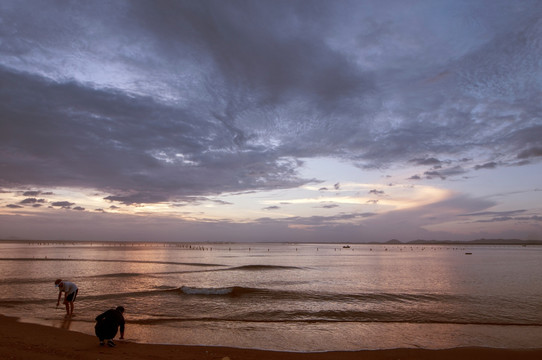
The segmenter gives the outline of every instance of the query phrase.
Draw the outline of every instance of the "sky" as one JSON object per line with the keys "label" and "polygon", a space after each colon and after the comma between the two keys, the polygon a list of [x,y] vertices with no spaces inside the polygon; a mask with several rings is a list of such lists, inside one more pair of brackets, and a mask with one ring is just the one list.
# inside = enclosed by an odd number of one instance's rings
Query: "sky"
{"label": "sky", "polygon": [[5,0],[0,2],[0,238],[49,240],[176,241],[384,242],[390,240],[466,240],[490,238],[542,239],[542,1],[457,0],[379,1],[258,0],[180,1],[45,1]]}

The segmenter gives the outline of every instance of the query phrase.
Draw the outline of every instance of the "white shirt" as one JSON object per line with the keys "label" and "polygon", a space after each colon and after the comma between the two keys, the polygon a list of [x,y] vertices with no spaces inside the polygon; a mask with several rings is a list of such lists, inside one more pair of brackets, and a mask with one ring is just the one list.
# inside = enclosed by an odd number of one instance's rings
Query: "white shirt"
{"label": "white shirt", "polygon": [[66,294],[67,295],[74,293],[78,288],[77,287],[74,283],[67,281],[62,281],[62,282],[59,286],[59,290],[60,292],[64,291]]}

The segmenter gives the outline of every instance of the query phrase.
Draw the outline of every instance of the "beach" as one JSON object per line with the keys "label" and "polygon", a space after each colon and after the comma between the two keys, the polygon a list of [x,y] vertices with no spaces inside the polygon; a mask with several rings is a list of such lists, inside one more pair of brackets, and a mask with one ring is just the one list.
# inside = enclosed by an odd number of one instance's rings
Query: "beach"
{"label": "beach", "polygon": [[[462,348],[436,350],[420,349],[399,349],[335,352],[320,352],[314,353],[265,351],[261,350],[206,346],[160,345],[156,344],[142,344],[118,340],[116,348],[100,347],[96,337],[82,333],[40,325],[19,322],[16,318],[0,315],[0,359],[28,359],[52,360],[61,359],[90,359],[94,360],[121,359],[179,359],[258,360],[277,359],[286,360],[303,359],[307,360],[356,359],[373,359],[377,360],[390,359],[438,359],[442,360],[451,359],[475,359],[479,360],[488,359],[496,360],[501,359],[542,359],[542,349],[528,349]],[[130,328],[127,324],[127,333]]]}

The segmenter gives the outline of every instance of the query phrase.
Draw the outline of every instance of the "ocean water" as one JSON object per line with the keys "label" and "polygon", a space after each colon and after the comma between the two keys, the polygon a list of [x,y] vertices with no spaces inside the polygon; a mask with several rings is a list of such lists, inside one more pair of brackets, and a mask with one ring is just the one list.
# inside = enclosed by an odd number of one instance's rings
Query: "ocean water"
{"label": "ocean water", "polygon": [[[349,249],[337,244],[239,244],[45,243],[0,243],[0,313],[19,317],[23,320],[93,334],[94,317],[109,308],[123,305],[126,309],[126,340],[148,343],[210,345],[293,351],[322,351],[397,348],[401,347],[442,348],[477,346],[509,348],[536,348],[542,345],[542,246],[521,246],[351,245]],[[53,285],[56,278],[74,281],[80,288],[73,318],[65,318],[63,306],[56,308],[57,290]]]}

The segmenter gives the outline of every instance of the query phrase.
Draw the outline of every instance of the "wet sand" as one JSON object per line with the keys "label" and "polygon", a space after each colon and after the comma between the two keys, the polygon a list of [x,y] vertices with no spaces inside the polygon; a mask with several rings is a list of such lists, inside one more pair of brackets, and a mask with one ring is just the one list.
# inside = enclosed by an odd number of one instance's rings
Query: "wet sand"
{"label": "wet sand", "polygon": [[[287,360],[301,359],[306,360],[326,360],[375,359],[379,360],[398,359],[404,360],[413,359],[437,359],[441,360],[454,359],[475,359],[479,360],[520,359],[542,360],[542,348],[525,350],[482,348],[462,348],[439,350],[415,349],[371,350],[361,351],[331,352],[310,353],[280,352],[221,347],[168,345],[142,344],[116,340],[117,346],[113,348],[99,346],[97,338],[90,335],[67,330],[39,325],[18,322],[15,318],[0,315],[0,359],[52,360],[63,359],[103,360],[136,359],[151,359],[156,360],[173,359],[264,360],[276,359]],[[129,335],[129,324],[127,324],[126,335]]]}

